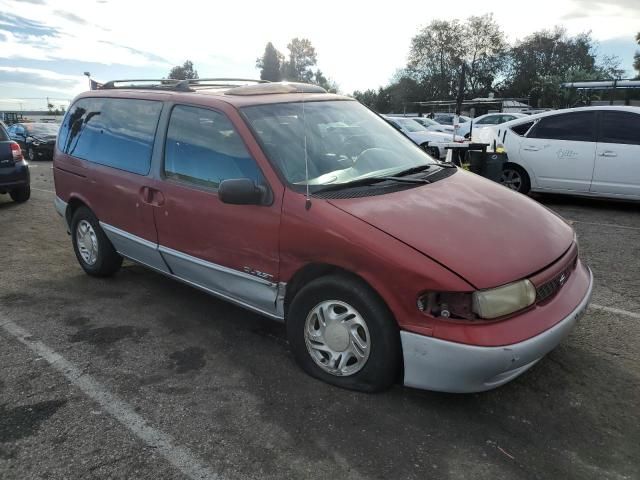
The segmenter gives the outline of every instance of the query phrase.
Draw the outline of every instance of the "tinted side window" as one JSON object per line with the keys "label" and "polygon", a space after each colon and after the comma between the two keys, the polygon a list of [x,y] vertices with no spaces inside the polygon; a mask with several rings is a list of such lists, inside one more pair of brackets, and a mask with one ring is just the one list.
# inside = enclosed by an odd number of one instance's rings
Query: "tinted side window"
{"label": "tinted side window", "polygon": [[519,136],[524,136],[529,130],[533,125],[536,122],[532,121],[528,122],[514,126],[510,129]]}
{"label": "tinted side window", "polygon": [[0,141],[7,141],[9,140],[8,135],[3,126],[1,124],[0,127]]}
{"label": "tinted side window", "polygon": [[594,119],[595,117],[595,112],[575,112],[573,113],[561,114],[543,118],[538,122],[528,136],[530,138],[535,138],[559,140],[582,141],[596,142]]}
{"label": "tinted side window", "polygon": [[640,145],[640,115],[627,112],[603,111],[601,114],[601,131],[599,142],[609,143],[630,144]]}
{"label": "tinted side window", "polygon": [[76,102],[66,115],[58,135],[58,143],[59,149],[72,156],[100,164],[139,174],[148,174],[155,134],[162,106],[161,102],[135,99],[85,98]]}
{"label": "tinted side window", "polygon": [[177,106],[172,110],[166,141],[164,170],[166,177],[181,180],[208,187],[217,188],[221,181],[228,179],[249,178],[258,183],[263,183],[261,173],[255,162],[251,157],[238,133],[225,115],[211,110],[185,106]]}

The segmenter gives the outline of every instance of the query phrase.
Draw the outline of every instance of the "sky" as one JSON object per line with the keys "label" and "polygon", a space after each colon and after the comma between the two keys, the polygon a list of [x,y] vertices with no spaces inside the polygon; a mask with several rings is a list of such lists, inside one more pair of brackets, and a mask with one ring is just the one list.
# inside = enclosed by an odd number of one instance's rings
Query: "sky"
{"label": "sky", "polygon": [[247,0],[232,2],[182,0],[176,1],[108,0],[0,0],[0,109],[46,109],[46,98],[55,105],[64,104],[89,86],[84,71],[99,81],[122,78],[164,78],[172,66],[192,59],[201,77],[226,77],[259,78],[255,63],[269,40],[282,52],[292,37],[309,37],[317,52],[319,68],[346,93],[386,85],[395,71],[405,65],[411,39],[419,29],[435,19],[450,19],[492,13],[511,43],[537,30],[562,25],[572,34],[590,31],[598,43],[599,54],[617,55],[628,75],[633,75],[632,57],[638,47],[633,38],[640,29],[640,0],[539,0],[525,2],[512,0],[459,0],[452,2],[437,0],[323,0],[319,2]]}

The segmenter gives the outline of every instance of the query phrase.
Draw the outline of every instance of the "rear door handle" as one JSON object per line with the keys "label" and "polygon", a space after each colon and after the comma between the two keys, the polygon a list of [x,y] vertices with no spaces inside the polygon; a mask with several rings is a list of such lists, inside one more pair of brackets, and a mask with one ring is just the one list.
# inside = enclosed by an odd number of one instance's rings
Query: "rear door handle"
{"label": "rear door handle", "polygon": [[523,150],[528,151],[539,151],[540,149],[540,147],[534,146],[527,146],[523,147]]}
{"label": "rear door handle", "polygon": [[600,153],[599,152],[599,156],[604,157],[617,157],[617,153],[612,151],[605,151]]}

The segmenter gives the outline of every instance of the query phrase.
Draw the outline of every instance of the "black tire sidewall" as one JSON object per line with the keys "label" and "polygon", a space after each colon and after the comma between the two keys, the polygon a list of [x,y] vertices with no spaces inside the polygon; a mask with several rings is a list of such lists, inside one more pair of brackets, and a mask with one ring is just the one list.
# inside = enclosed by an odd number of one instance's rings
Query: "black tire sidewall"
{"label": "black tire sidewall", "polygon": [[[338,387],[367,392],[379,391],[390,387],[399,377],[401,352],[398,326],[386,305],[374,291],[359,279],[344,275],[331,275],[313,281],[303,288],[294,298],[289,309],[286,322],[288,339],[293,353],[300,366],[310,375]],[[347,303],[357,310],[366,322],[370,337],[371,352],[365,366],[353,375],[343,377],[331,375],[320,368],[308,352],[304,337],[305,322],[310,311],[321,302],[328,300],[339,300]]]}
{"label": "black tire sidewall", "polygon": [[[122,259],[116,251],[99,224],[98,220],[91,210],[85,207],[79,207],[73,215],[71,225],[71,235],[74,252],[81,266],[86,273],[93,276],[107,276],[111,275],[117,271],[122,263]],[[96,235],[98,242],[98,251],[96,261],[92,266],[84,261],[77,245],[77,227],[81,220],[86,220],[92,227]]]}
{"label": "black tire sidewall", "polygon": [[30,197],[31,192],[30,185],[26,185],[24,186],[10,191],[10,196],[13,201],[17,203],[22,203],[27,201]]}

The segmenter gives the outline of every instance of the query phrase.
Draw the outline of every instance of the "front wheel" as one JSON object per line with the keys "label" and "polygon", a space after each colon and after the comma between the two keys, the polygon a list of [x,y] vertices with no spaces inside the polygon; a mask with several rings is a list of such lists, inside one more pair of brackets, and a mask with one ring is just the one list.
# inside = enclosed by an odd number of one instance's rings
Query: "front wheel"
{"label": "front wheel", "polygon": [[34,149],[30,147],[28,147],[27,152],[27,157],[30,161],[34,161],[36,159],[36,155]]}
{"label": "front wheel", "polygon": [[395,382],[399,374],[401,350],[398,327],[387,307],[373,290],[357,278],[346,275],[331,275],[314,280],[304,287],[294,298],[287,316],[287,335],[294,355],[298,363],[309,375],[339,387],[366,392],[374,392],[388,388]]}
{"label": "front wheel", "polygon": [[510,189],[526,195],[530,189],[530,180],[528,175],[524,169],[514,164],[506,163],[503,168],[500,183]]}
{"label": "front wheel", "polygon": [[438,147],[428,145],[428,141],[420,145],[433,159],[439,160],[440,158],[440,151]]}
{"label": "front wheel", "polygon": [[118,254],[100,226],[98,221],[92,211],[85,207],[79,207],[72,217],[71,228],[72,242],[76,256],[83,270],[89,275],[103,277],[112,275],[119,270],[123,260],[122,256]]}

